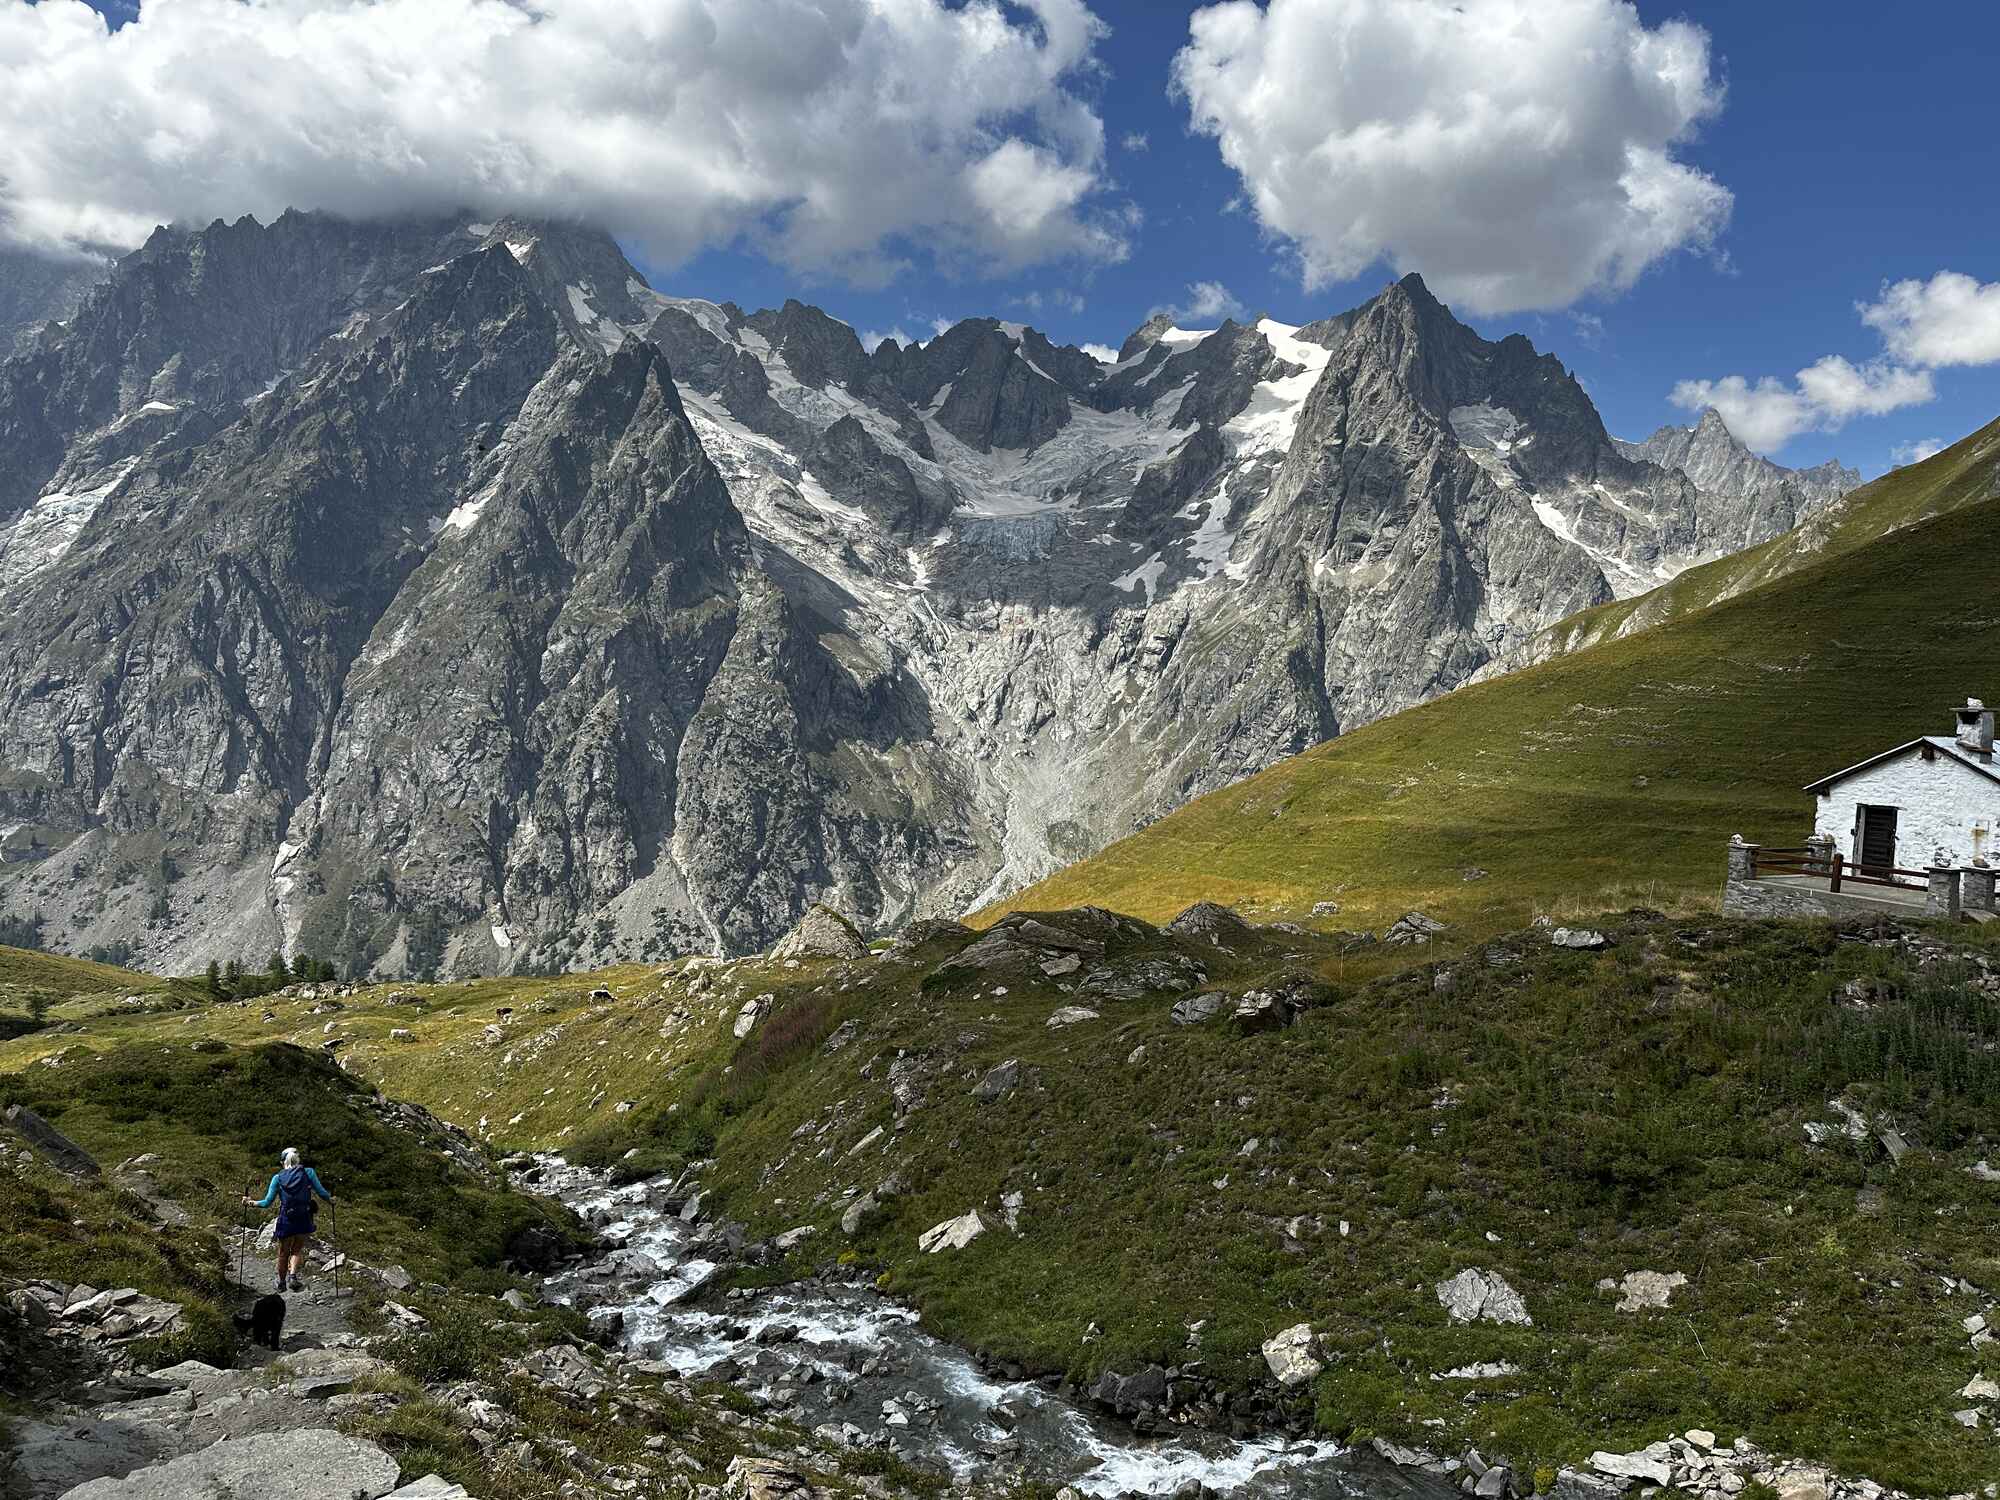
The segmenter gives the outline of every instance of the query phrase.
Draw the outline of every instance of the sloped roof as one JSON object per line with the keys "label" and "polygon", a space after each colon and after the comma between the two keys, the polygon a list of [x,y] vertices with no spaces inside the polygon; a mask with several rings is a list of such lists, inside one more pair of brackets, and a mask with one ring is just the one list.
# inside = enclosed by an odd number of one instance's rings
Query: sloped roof
{"label": "sloped roof", "polygon": [[1816,793],[1854,774],[1923,746],[1927,746],[2000,784],[2000,763],[1966,754],[1953,738],[1945,736],[1922,736],[1878,754],[1804,786],[1802,790]]}

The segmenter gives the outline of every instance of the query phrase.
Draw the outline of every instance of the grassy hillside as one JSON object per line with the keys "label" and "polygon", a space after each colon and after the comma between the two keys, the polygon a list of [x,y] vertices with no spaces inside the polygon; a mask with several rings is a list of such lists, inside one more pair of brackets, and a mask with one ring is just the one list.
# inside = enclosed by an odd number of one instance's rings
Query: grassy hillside
{"label": "grassy hillside", "polygon": [[[1322,1335],[1329,1369],[1297,1399],[1325,1431],[1502,1452],[1528,1471],[1700,1425],[1932,1495],[1964,1490],[2000,1465],[1995,1435],[1953,1423],[1959,1387],[2000,1367],[1958,1327],[2000,1287],[2000,1193],[1963,1170],[1998,1146],[2000,1008],[1978,964],[2000,954],[1982,931],[1962,955],[1920,941],[1844,942],[1829,928],[1635,915],[1600,920],[1615,942],[1602,954],[1561,951],[1534,929],[1424,955],[1269,929],[1212,942],[1073,912],[1045,918],[1106,942],[1067,976],[979,970],[956,960],[968,938],[947,933],[879,960],[628,968],[606,976],[607,1000],[580,978],[369,991],[338,1013],[349,1068],[514,1146],[558,1145],[581,1159],[648,1172],[709,1158],[714,1202],[761,1233],[816,1226],[788,1266],[738,1274],[765,1279],[855,1259],[942,1332],[998,1356],[1077,1377],[1193,1358],[1191,1323],[1209,1374],[1246,1389],[1261,1381],[1261,1340],[1302,1320]],[[270,1006],[105,1016],[77,1035],[0,1043],[1,1088],[46,1088],[38,1074],[115,1078],[129,1059],[251,1026],[304,1039],[326,1022],[296,996]],[[1294,992],[1307,1006],[1289,1028],[1249,1035],[1226,1018],[1177,1026],[1169,1006],[1194,988]],[[1466,1266],[1498,1272],[1527,1299],[1532,1329],[1450,1324],[1431,1287]],[[1830,1120],[1833,1097],[1889,1118],[1918,1148],[1896,1168],[1872,1140],[1811,1147],[1803,1125]],[[1596,1283],[1642,1269],[1688,1276],[1669,1309],[1622,1314]],[[993,1226],[966,1251],[922,1255],[920,1233],[976,1206]],[[1207,972],[1150,979],[1120,999],[1095,979],[1188,960]],[[847,1237],[838,1222],[855,1196],[895,1176],[903,1184]],[[79,1101],[68,1123],[122,1149],[125,1130]],[[982,1103],[974,1085],[1006,1059],[1022,1065],[1013,1089]],[[1431,1378],[1475,1362],[1506,1362],[1515,1373],[1468,1381]],[[1051,1029],[1052,1011],[1083,1000],[1099,1017]],[[731,1024],[760,995],[763,1019],[739,1042]],[[1018,1193],[1018,1235],[1003,1226],[1010,1193]]]}
{"label": "grassy hillside", "polygon": [[1802,783],[1911,736],[1949,729],[1948,708],[1971,694],[2000,700],[1993,645],[2000,607],[1982,581],[2000,569],[2000,502],[1986,502],[1914,524],[1862,548],[1840,552],[1682,620],[1465,690],[1343,736],[1192,804],[1008,900],[1007,909],[1038,909],[1093,903],[1158,919],[1204,897],[1249,910],[1304,918],[1319,900],[1341,903],[1329,926],[1376,925],[1413,906],[1494,929],[1577,900],[1608,901],[1619,891],[1657,906],[1714,896],[1729,835],[1796,845],[1811,829]]}
{"label": "grassy hillside", "polygon": [[1657,590],[1575,615],[1548,630],[1536,643],[1535,655],[1571,651],[1679,618],[1799,570],[1823,558],[1864,547],[1901,528],[2000,496],[2000,419],[1921,463],[1902,467],[1854,491],[1792,532],[1687,572]]}
{"label": "grassy hillside", "polygon": [[156,977],[120,967],[38,950],[0,946],[0,1005],[31,990],[42,990],[59,997],[115,993],[137,993],[163,988],[164,982]]}

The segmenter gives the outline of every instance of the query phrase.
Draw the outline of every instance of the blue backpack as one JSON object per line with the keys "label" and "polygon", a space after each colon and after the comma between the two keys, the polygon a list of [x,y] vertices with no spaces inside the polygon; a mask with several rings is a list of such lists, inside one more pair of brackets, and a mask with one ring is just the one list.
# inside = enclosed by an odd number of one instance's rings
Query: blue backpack
{"label": "blue backpack", "polygon": [[279,1175],[278,1188],[281,1210],[284,1217],[295,1223],[311,1224],[316,1212],[315,1198],[310,1176],[304,1167],[287,1169]]}

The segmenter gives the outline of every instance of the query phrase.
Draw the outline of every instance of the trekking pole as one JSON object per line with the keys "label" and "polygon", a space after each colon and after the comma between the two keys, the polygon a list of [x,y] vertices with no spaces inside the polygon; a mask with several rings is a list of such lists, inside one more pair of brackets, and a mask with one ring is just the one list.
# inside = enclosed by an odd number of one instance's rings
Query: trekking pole
{"label": "trekking pole", "polygon": [[249,1210],[247,1206],[254,1184],[254,1180],[243,1196],[244,1202],[239,1205],[239,1233],[236,1272],[236,1282],[240,1288],[247,1288],[244,1278],[243,1266],[245,1247],[250,1236],[249,1229]]}

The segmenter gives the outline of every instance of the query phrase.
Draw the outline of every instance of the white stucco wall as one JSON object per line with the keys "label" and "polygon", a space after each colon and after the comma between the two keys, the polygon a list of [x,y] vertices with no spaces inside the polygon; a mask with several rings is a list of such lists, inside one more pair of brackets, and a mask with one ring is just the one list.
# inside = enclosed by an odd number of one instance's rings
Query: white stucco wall
{"label": "white stucco wall", "polygon": [[1855,859],[1854,839],[1857,805],[1866,804],[1897,807],[1896,865],[1917,870],[1929,865],[1937,848],[1945,849],[1950,865],[1962,867],[1978,856],[2000,863],[2000,783],[1941,752],[1928,763],[1914,747],[1899,756],[1856,773],[1832,786],[1828,795],[1816,797],[1815,833],[1832,837],[1848,861]]}

